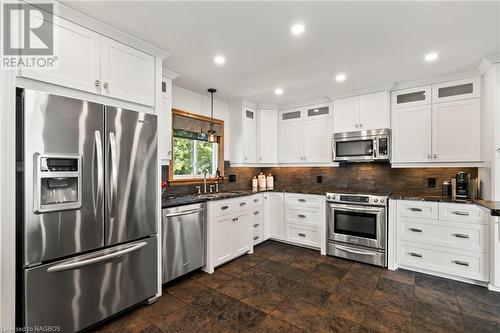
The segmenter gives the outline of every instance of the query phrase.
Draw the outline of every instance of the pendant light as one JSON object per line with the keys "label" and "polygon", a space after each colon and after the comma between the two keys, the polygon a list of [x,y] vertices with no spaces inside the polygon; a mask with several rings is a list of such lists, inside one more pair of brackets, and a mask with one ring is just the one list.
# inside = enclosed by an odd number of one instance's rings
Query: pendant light
{"label": "pendant light", "polygon": [[211,97],[211,115],[210,128],[207,132],[208,134],[208,142],[212,143],[216,143],[218,142],[218,138],[217,133],[213,128],[213,122],[214,106],[214,102],[213,95],[217,90],[213,88],[209,88],[208,91],[210,93]]}

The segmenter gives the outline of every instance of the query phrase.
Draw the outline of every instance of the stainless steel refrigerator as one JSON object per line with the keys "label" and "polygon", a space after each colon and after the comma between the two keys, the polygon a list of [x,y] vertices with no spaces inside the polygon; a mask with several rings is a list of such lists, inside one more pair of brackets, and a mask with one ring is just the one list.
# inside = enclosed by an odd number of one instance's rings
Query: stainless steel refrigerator
{"label": "stainless steel refrigerator", "polygon": [[158,287],[157,256],[157,188],[157,120],[155,115],[132,111],[25,89],[17,89],[17,112],[18,208],[18,293],[17,323],[28,327],[41,326],[59,326],[62,332],[78,331],[155,295]]}

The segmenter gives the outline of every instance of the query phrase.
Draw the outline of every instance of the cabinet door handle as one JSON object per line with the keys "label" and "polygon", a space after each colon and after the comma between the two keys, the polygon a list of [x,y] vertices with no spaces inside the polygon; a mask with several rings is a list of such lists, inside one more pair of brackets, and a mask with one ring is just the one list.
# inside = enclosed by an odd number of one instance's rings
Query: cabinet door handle
{"label": "cabinet door handle", "polygon": [[225,210],[229,208],[229,206],[225,205],[226,206],[222,206],[221,209],[221,210]]}
{"label": "cabinet door handle", "polygon": [[500,148],[497,148],[496,150],[499,154],[500,152]]}
{"label": "cabinet door handle", "polygon": [[306,218],[306,215],[302,214],[298,214],[298,217],[301,218]]}
{"label": "cabinet door handle", "polygon": [[458,260],[454,260],[453,262],[458,265],[465,266],[469,266],[469,262],[462,261]]}
{"label": "cabinet door handle", "polygon": [[302,233],[298,233],[298,236],[302,237],[306,237],[306,234]]}
{"label": "cabinet door handle", "polygon": [[95,86],[98,87],[100,86],[100,81],[99,80],[95,80]]}
{"label": "cabinet door handle", "polygon": [[421,233],[422,231],[422,229],[413,228],[409,228],[409,230],[413,232],[417,232]]}
{"label": "cabinet door handle", "polygon": [[433,158],[437,158],[437,154],[433,154]]}
{"label": "cabinet door handle", "polygon": [[254,199],[254,203],[258,202],[260,200],[258,199]]}
{"label": "cabinet door handle", "polygon": [[453,212],[455,215],[464,216],[469,216],[469,212],[465,211],[455,211]]}
{"label": "cabinet door handle", "polygon": [[258,240],[259,238],[259,236],[255,236],[254,238],[253,236],[253,240]]}
{"label": "cabinet door handle", "polygon": [[254,215],[258,215],[259,213],[259,211],[255,211],[254,214]]}
{"label": "cabinet door handle", "polygon": [[423,255],[418,253],[412,252],[410,253],[409,254],[413,257],[422,258],[423,256]]}
{"label": "cabinet door handle", "polygon": [[247,205],[246,204],[246,202],[242,202],[238,205],[243,206]]}
{"label": "cabinet door handle", "polygon": [[427,154],[427,159],[431,159],[431,154]]}
{"label": "cabinet door handle", "polygon": [[409,208],[410,211],[416,212],[420,212],[424,211],[420,208],[410,207],[412,208]]}
{"label": "cabinet door handle", "polygon": [[302,199],[298,199],[299,202],[306,202],[306,200],[301,198]]}
{"label": "cabinet door handle", "polygon": [[470,238],[469,235],[465,234],[455,234],[452,236],[458,237],[456,238],[468,239]]}
{"label": "cabinet door handle", "polygon": [[103,87],[106,89],[108,89],[109,86],[108,82],[104,82]]}
{"label": "cabinet door handle", "polygon": [[362,122],[361,124],[360,122],[359,127],[362,128],[363,126]]}
{"label": "cabinet door handle", "polygon": [[258,224],[254,224],[253,227],[256,228],[260,225]]}

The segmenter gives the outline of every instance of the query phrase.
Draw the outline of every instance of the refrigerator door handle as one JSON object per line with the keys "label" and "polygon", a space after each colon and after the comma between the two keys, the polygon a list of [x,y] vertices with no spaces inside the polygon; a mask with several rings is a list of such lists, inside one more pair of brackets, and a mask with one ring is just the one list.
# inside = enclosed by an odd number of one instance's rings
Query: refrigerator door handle
{"label": "refrigerator door handle", "polygon": [[[97,216],[97,210],[99,206],[99,200],[100,198],[102,203],[102,198],[104,191],[104,171],[102,146],[101,133],[97,129],[94,134],[95,155],[97,159],[97,192],[95,196],[93,192],[94,208],[94,215]],[[92,174],[94,173],[94,169],[92,166]],[[92,178],[92,182],[94,182],[94,175]],[[94,162],[93,165],[94,167]]]}
{"label": "refrigerator door handle", "polygon": [[109,132],[109,136],[110,156],[111,154],[110,166],[111,170],[110,199],[109,207],[111,215],[114,217],[115,206],[115,202],[117,197],[117,181],[118,174],[116,156],[116,145],[115,136],[113,132]]}
{"label": "refrigerator door handle", "polygon": [[71,263],[66,264],[62,264],[50,267],[47,270],[47,272],[52,273],[75,269],[106,261],[115,258],[120,257],[128,253],[136,251],[143,247],[147,245],[147,242],[142,242],[133,245],[125,249],[114,252],[101,256],[89,259]]}

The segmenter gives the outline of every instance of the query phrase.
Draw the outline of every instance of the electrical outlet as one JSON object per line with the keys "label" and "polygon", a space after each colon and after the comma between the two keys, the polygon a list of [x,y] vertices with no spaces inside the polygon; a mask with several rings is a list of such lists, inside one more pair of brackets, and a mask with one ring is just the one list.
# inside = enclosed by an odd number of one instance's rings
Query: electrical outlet
{"label": "electrical outlet", "polygon": [[237,179],[236,175],[229,175],[228,179],[230,183],[231,182],[236,182],[236,177]]}
{"label": "electrical outlet", "polygon": [[322,176],[320,175],[316,177],[316,179],[317,183],[322,183]]}
{"label": "electrical outlet", "polygon": [[428,188],[436,188],[436,178],[427,178],[428,186]]}

